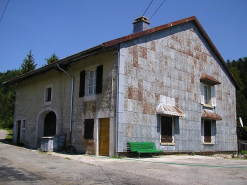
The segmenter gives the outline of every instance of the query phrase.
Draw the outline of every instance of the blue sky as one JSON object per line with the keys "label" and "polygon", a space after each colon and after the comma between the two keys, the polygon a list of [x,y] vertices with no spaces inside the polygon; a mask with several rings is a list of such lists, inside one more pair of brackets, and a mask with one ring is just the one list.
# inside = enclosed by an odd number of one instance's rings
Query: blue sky
{"label": "blue sky", "polygon": [[[110,40],[130,34],[133,28],[132,24],[135,18],[142,16],[151,0],[49,0],[10,0],[0,25],[0,72],[4,72],[12,69],[18,69],[26,56],[31,49],[38,68],[46,63],[45,58],[49,58],[54,53],[61,59],[68,56]],[[246,13],[247,5],[247,0],[166,0],[162,6],[150,21],[150,28],[154,27],[195,15],[221,54],[224,59],[237,60],[238,58],[247,57],[247,17]],[[149,19],[164,0],[154,0],[145,15]],[[0,16],[1,16],[8,0],[0,0]]]}

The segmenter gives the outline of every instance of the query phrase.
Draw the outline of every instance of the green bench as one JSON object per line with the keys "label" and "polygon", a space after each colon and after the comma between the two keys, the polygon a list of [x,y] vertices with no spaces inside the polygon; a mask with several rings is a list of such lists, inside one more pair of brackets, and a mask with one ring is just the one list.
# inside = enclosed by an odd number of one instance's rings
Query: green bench
{"label": "green bench", "polygon": [[162,154],[163,152],[163,150],[157,150],[155,144],[156,143],[150,142],[128,142],[129,151],[138,153],[138,157],[140,158],[140,154],[145,153],[149,153],[153,154],[155,153],[159,153],[159,157],[161,152]]}

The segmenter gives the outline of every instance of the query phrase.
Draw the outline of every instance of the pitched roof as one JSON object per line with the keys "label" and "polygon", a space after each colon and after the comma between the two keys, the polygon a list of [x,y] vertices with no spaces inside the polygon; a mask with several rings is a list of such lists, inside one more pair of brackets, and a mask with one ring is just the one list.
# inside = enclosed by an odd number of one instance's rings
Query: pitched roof
{"label": "pitched roof", "polygon": [[102,44],[89,49],[70,56],[51,64],[40,68],[31,72],[27,73],[23,75],[10,80],[6,82],[4,82],[4,84],[13,83],[18,81],[29,77],[40,73],[51,69],[56,67],[57,63],[64,63],[72,58],[74,58],[73,62],[76,58],[83,58],[89,55],[92,51],[95,54],[99,52],[105,51],[105,48],[113,47],[119,44],[139,37],[150,34],[173,27],[179,25],[189,22],[193,22],[198,28],[201,33],[204,37],[222,64],[223,65],[238,89],[242,89],[241,88],[239,84],[230,70],[219,52],[207,34],[195,16],[191,16],[193,17],[190,17],[173,22],[156,27],[143,31],[132,34],[119,38],[109,41],[105,42]]}

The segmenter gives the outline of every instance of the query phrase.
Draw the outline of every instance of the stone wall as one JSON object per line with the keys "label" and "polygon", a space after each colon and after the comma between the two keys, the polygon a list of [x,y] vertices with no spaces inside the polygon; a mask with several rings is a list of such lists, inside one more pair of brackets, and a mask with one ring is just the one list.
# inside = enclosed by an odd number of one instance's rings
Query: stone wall
{"label": "stone wall", "polygon": [[[72,133],[72,146],[74,146],[77,152],[84,153],[97,154],[98,150],[98,126],[100,118],[110,118],[110,123],[111,131],[110,136],[111,140],[110,145],[110,154],[114,156],[115,146],[115,106],[117,58],[114,51],[110,51],[105,53],[74,62],[66,71],[74,76],[74,91],[73,110]],[[65,133],[67,134],[67,144],[69,144],[70,114],[71,81],[71,77],[57,69],[52,69],[52,70],[29,78],[18,83],[15,107],[15,123],[19,120],[26,120],[26,123],[24,144],[33,147],[39,147],[40,137],[43,131],[44,118],[48,112],[53,111],[56,115],[56,134]],[[103,64],[103,86],[102,93],[97,95],[80,97],[79,96],[80,72]],[[85,119],[94,119],[94,140],[87,140],[83,138],[84,132],[84,123]],[[45,86],[52,85],[53,89],[51,105],[45,105],[44,100]],[[17,130],[16,123],[15,125],[15,133]],[[16,141],[16,133],[15,135],[15,143]]]}

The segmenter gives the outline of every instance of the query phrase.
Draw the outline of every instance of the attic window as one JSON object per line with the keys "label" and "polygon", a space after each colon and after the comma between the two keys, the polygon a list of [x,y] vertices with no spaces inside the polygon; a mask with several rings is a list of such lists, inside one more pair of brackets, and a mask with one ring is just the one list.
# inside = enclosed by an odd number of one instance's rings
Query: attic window
{"label": "attic window", "polygon": [[218,80],[213,77],[206,74],[203,74],[200,79],[200,83],[201,82],[205,84],[212,85],[216,85],[221,84]]}
{"label": "attic window", "polygon": [[47,105],[51,104],[52,98],[53,85],[49,85],[45,87],[44,99],[45,105]]}

